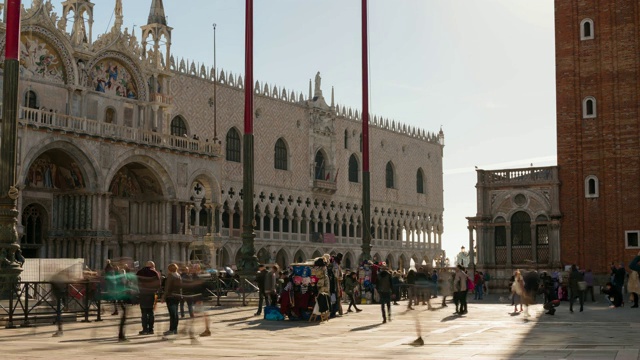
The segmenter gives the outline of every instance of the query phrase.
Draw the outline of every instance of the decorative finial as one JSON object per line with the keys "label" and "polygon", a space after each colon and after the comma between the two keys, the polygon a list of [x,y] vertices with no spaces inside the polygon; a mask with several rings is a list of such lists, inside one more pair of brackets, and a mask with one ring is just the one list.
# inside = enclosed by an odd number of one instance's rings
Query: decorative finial
{"label": "decorative finial", "polygon": [[334,88],[332,85],[331,98],[331,108],[335,107],[334,106]]}
{"label": "decorative finial", "polygon": [[309,79],[309,94],[308,99],[311,100],[312,98],[312,81],[313,80]]}

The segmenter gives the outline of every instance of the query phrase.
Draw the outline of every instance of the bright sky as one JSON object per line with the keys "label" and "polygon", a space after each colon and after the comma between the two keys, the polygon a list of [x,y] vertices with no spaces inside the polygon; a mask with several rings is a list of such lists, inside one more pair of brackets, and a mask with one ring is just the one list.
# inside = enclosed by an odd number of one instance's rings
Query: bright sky
{"label": "bright sky", "polygon": [[[468,244],[467,217],[476,215],[475,166],[485,169],[552,165],[556,163],[554,26],[554,0],[369,0],[370,82],[371,113],[435,132],[442,126],[445,133],[444,170],[445,228],[443,246],[452,260],[462,245]],[[309,80],[320,70],[325,94],[334,85],[337,104],[361,109],[360,0],[254,0],[254,75],[257,80],[307,94]],[[174,57],[194,60],[210,67],[213,63],[213,23],[217,24],[217,63],[219,68],[239,74],[244,72],[244,0],[165,0],[164,4],[172,34],[172,53]],[[124,24],[140,38],[139,26],[146,24],[151,0],[123,0]],[[114,0],[95,0],[93,38],[111,28]],[[54,1],[55,11],[61,14],[60,0]]]}

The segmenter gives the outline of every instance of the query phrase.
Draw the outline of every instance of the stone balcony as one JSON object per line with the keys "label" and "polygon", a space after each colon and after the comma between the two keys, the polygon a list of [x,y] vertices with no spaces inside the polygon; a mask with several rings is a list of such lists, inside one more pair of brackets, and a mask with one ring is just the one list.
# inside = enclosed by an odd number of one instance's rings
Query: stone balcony
{"label": "stone balcony", "polygon": [[172,105],[173,103],[173,97],[169,95],[160,93],[152,93],[151,95],[151,99],[153,103],[165,105]]}
{"label": "stone balcony", "polygon": [[169,150],[211,157],[221,157],[221,145],[194,139],[144,130],[126,126],[108,123],[35,109],[20,107],[19,122],[22,126],[66,133],[123,142],[143,146]]}
{"label": "stone balcony", "polygon": [[528,185],[545,183],[546,184],[551,184],[558,183],[558,170],[556,166],[549,167],[536,167],[515,169],[495,170],[477,170],[477,185],[479,186]]}
{"label": "stone balcony", "polygon": [[337,190],[337,186],[335,182],[331,181],[319,180],[317,179],[313,181],[313,186],[312,190],[317,193],[325,194],[327,195],[331,195],[335,194]]}

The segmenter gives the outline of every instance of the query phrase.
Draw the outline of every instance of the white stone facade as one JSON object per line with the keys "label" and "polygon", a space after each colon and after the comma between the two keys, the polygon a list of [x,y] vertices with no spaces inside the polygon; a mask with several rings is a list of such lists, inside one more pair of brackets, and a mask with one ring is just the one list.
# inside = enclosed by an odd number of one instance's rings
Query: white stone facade
{"label": "white stone facade", "polygon": [[[48,3],[36,2],[22,14],[23,57],[21,69],[18,157],[18,180],[22,190],[20,199],[22,246],[26,255],[34,257],[84,257],[91,267],[101,268],[106,258],[124,256],[141,261],[153,259],[163,268],[171,261],[215,261],[215,266],[233,265],[240,248],[242,163],[225,159],[228,133],[231,129],[243,134],[243,78],[180,60],[176,61],[158,37],[170,40],[171,30],[163,17],[163,9],[152,9],[156,23],[145,25],[141,43],[122,26],[121,14],[112,30],[92,42],[89,21],[67,33]],[[255,165],[256,247],[260,261],[276,260],[282,265],[323,253],[344,252],[347,265],[354,264],[360,255],[361,238],[362,156],[360,149],[361,120],[358,112],[325,100],[317,74],[314,93],[307,96],[267,84],[255,83]],[[444,135],[432,133],[373,116],[370,125],[371,177],[372,255],[394,267],[408,267],[409,259],[430,261],[440,255],[443,226],[443,184],[442,170]],[[275,144],[280,138],[286,146],[285,170],[274,168]],[[93,4],[86,0],[71,0],[64,5],[84,10],[88,20],[92,17]],[[357,159],[357,179],[349,179],[349,157]],[[392,184],[387,183],[387,167],[392,170]],[[217,120],[217,143],[214,139],[214,113]],[[207,255],[214,244],[217,260]],[[320,164],[315,163],[319,151],[325,160]]]}

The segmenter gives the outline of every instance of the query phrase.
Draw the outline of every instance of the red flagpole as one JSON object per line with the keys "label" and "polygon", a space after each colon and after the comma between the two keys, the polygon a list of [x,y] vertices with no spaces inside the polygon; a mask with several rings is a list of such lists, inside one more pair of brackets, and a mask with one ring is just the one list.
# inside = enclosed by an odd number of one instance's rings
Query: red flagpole
{"label": "red flagpole", "polygon": [[369,103],[368,98],[369,94],[368,83],[368,47],[367,0],[362,0],[362,131],[363,171],[362,202],[362,223],[363,227],[362,236],[362,257],[365,261],[371,259],[371,235],[370,224],[371,220],[370,213],[370,178],[369,155]]}
{"label": "red flagpole", "polygon": [[253,79],[253,0],[246,0],[245,37],[245,97],[244,120],[244,130],[245,134],[253,134],[253,86],[254,88]]}

